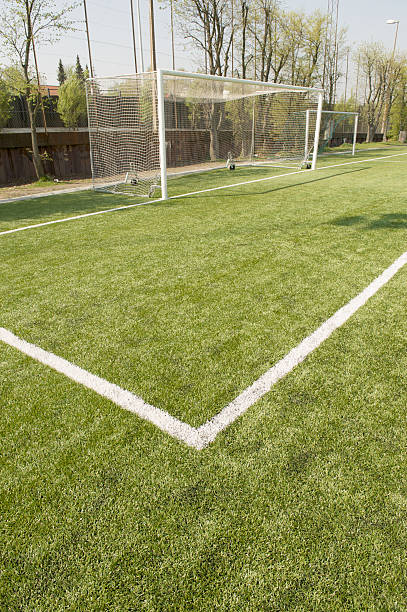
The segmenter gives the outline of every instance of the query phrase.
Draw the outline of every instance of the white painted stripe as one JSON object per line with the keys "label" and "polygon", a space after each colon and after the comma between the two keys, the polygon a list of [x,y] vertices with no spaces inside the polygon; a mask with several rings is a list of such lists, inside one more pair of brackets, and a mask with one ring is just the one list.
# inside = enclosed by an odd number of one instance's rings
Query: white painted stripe
{"label": "white painted stripe", "polygon": [[196,429],[177,419],[165,412],[145,402],[138,396],[87,371],[52,353],[46,351],[35,345],[22,340],[6,329],[0,327],[0,340],[41,363],[63,374],[72,380],[94,391],[124,409],[134,413],[143,419],[149,421],[165,432],[176,438],[185,442],[191,446],[197,447],[200,441]]}
{"label": "white painted stripe", "polygon": [[[74,216],[12,229],[0,232],[0,236],[11,234],[27,230],[89,217],[134,208],[139,206],[143,206],[160,202],[165,202],[161,199],[157,199],[138,203],[131,204]],[[187,193],[172,196],[164,201],[172,200],[230,188],[268,181],[302,173],[310,173],[309,169],[296,171],[247,181],[238,183],[225,185]],[[376,158],[347,162],[339,164],[333,164],[315,169],[318,171],[350,165],[366,163],[383,160],[384,159],[406,155],[407,153],[400,153]]]}
{"label": "white painted stripe", "polygon": [[250,407],[268,392],[275,384],[289,373],[326,340],[354,314],[407,263],[407,250],[364,290],[340,309],[317,329],[294,348],[282,359],[245,390],[219,413],[197,429],[173,417],[167,413],[145,402],[142,398],[82,369],[66,360],[44,350],[19,338],[5,328],[0,328],[0,340],[106,398],[123,408],[136,414],[143,419],[152,423],[165,432],[190,446],[199,450],[204,448],[214,441],[218,434],[230,425]]}
{"label": "white painted stripe", "polygon": [[271,390],[272,386],[289,373],[328,338],[354,314],[407,263],[407,252],[405,252],[364,290],[340,309],[316,330],[293,349],[282,359],[264,374],[212,419],[200,427],[198,431],[205,441],[205,446],[213,441],[220,432],[232,423],[259,399]]}

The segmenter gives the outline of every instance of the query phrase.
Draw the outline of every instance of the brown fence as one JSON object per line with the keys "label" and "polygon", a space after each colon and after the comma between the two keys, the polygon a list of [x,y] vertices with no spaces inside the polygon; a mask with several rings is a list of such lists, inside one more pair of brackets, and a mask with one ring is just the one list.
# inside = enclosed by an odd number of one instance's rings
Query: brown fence
{"label": "brown fence", "polygon": [[[91,172],[89,146],[89,137],[87,131],[48,131],[47,135],[43,131],[38,133],[39,148],[44,160],[45,172],[54,177],[63,179],[76,178],[90,178]],[[0,184],[17,184],[31,181],[36,177],[32,160],[31,145],[31,136],[29,132],[0,132]]]}
{"label": "brown fence", "polygon": [[[38,131],[38,138],[40,151],[43,156],[46,173],[60,179],[91,178],[91,172],[89,142],[89,136],[87,131],[70,131],[63,128],[58,131],[52,130],[47,134],[43,131]],[[25,183],[36,179],[31,151],[31,137],[29,131],[10,132],[0,131],[0,185]],[[187,155],[189,164],[196,157],[197,162],[209,157],[209,132],[202,130],[198,131],[186,130],[168,130],[166,134],[167,144],[167,162],[169,167],[183,166]],[[330,145],[335,146],[342,144],[344,136],[348,142],[352,142],[353,134],[343,134]],[[220,138],[221,157],[227,156],[227,145],[230,139],[226,139],[226,143]],[[367,135],[359,132],[357,142],[363,142]],[[375,140],[382,140],[382,135],[377,133]]]}

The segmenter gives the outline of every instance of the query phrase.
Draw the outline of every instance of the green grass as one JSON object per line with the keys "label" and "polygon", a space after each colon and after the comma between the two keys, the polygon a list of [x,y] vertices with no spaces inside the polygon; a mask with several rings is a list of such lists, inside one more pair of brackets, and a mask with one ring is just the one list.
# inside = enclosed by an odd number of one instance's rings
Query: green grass
{"label": "green grass", "polygon": [[[407,605],[405,586],[407,507],[406,407],[407,325],[405,314],[407,270],[403,270],[309,358],[201,452],[194,451],[104,399],[4,345],[0,345],[0,403],[2,410],[2,608],[13,610],[404,610]],[[404,187],[407,156],[398,163],[370,162],[306,173],[36,229],[1,237],[1,326],[140,395],[147,401],[196,426],[203,423],[364,287],[405,250],[407,222]],[[2,230],[129,202],[130,198],[83,192],[0,206]],[[195,175],[191,192],[208,179]],[[379,155],[364,150],[362,160]],[[222,185],[225,172],[213,180]],[[389,146],[387,154],[403,151]]]}

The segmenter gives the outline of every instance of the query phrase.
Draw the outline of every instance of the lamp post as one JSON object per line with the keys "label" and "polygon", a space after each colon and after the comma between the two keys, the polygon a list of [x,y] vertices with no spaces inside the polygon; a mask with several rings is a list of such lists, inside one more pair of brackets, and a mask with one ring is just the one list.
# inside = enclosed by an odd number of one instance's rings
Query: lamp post
{"label": "lamp post", "polygon": [[396,23],[396,30],[395,34],[393,50],[392,55],[392,59],[394,60],[395,53],[397,42],[399,25],[400,21],[399,20],[389,19],[385,22],[390,25],[395,25]]}
{"label": "lamp post", "polygon": [[[382,126],[383,134],[383,141],[386,142],[387,140],[387,135],[389,116],[391,98],[390,87],[390,82],[389,84],[389,88],[386,96],[386,100],[383,117],[383,122]],[[400,20],[389,19],[385,22],[390,25],[396,25],[396,29],[395,33],[393,49],[391,59],[390,71],[394,66],[394,61],[397,42],[399,25]]]}

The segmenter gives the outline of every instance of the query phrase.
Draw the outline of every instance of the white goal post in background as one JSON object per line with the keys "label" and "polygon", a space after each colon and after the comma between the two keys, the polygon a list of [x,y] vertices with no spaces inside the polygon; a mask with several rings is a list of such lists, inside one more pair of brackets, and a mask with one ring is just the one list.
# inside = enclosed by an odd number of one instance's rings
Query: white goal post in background
{"label": "white goal post in background", "polygon": [[161,199],[168,199],[167,180],[192,174],[206,173],[199,177],[200,185],[211,187],[216,173],[253,167],[276,168],[316,168],[322,112],[323,94],[321,89],[168,70],[154,72],[87,79],[87,96],[93,185],[95,189],[144,197],[152,197],[157,189],[161,190]]}
{"label": "white goal post in background", "polygon": [[[355,112],[322,110],[321,115],[321,121],[319,133],[319,138],[318,149],[320,153],[327,147],[330,146],[331,141],[343,141],[339,144],[343,144],[344,135],[351,135],[352,141],[352,156],[355,155],[356,150],[358,127],[359,113]],[[305,150],[307,153],[309,146],[309,142],[312,137],[313,116],[315,113],[315,109],[307,109],[306,114],[306,127]],[[337,144],[333,146],[341,146]]]}

